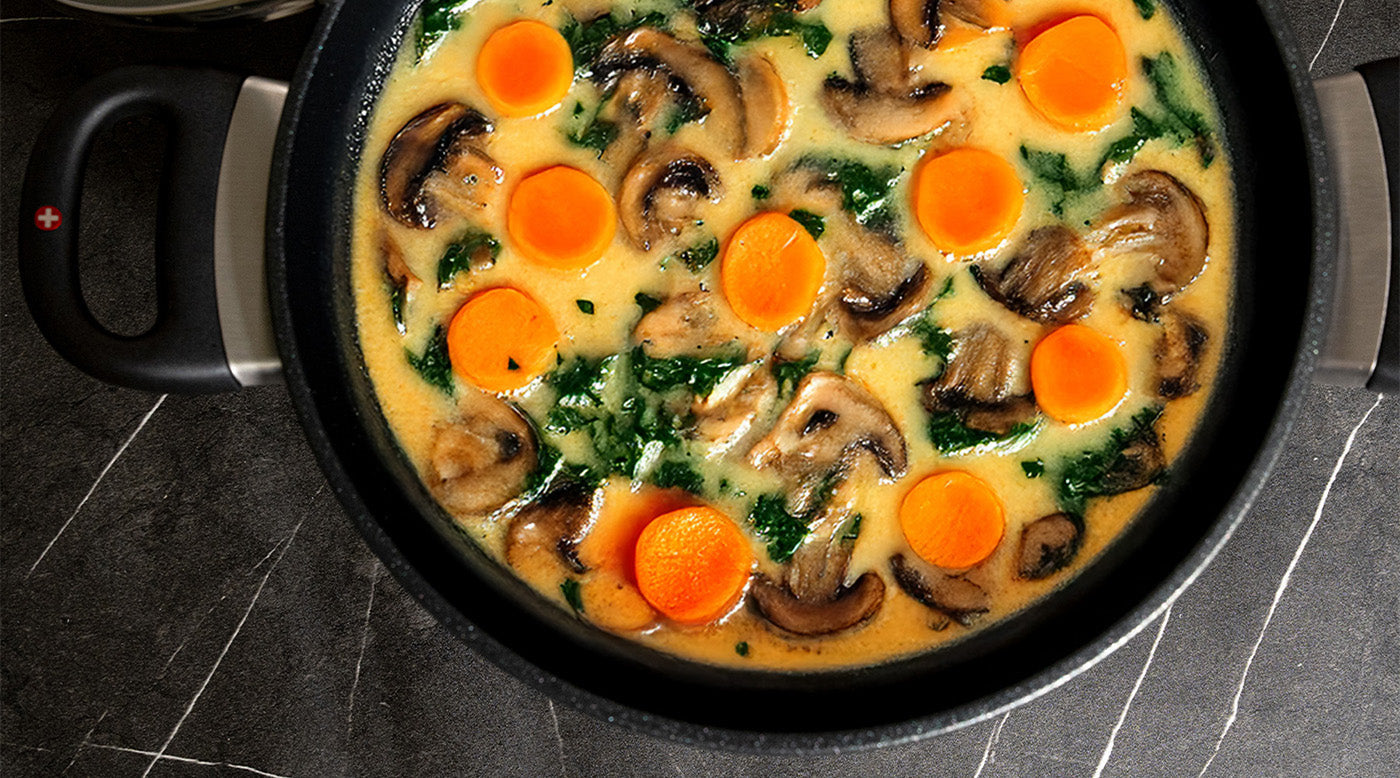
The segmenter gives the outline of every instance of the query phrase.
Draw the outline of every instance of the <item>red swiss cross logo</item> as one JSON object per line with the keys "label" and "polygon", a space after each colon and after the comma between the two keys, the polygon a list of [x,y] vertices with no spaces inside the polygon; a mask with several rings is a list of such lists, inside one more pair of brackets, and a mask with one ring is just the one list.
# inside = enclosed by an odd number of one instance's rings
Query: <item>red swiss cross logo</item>
{"label": "red swiss cross logo", "polygon": [[63,219],[61,212],[58,209],[51,206],[44,206],[35,211],[34,222],[36,227],[41,230],[46,231],[52,231],[61,226]]}

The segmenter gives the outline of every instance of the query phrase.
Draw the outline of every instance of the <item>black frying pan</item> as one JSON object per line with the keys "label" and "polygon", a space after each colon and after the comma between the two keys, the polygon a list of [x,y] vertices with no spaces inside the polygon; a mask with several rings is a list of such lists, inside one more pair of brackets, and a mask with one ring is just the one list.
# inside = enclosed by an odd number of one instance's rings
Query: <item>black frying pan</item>
{"label": "black frying pan", "polygon": [[[260,347],[267,337],[258,288],[239,275],[258,265],[236,256],[239,246],[256,257],[265,233],[267,291],[281,368],[313,449],[347,512],[387,567],[447,628],[521,680],[596,716],[688,742],[747,749],[813,750],[896,742],[970,723],[1044,691],[1083,670],[1130,637],[1190,583],[1234,531],[1276,459],[1315,366],[1339,381],[1400,389],[1393,223],[1397,171],[1396,62],[1321,88],[1329,135],[1348,138],[1333,151],[1344,181],[1334,175],[1317,100],[1289,35],[1268,3],[1167,0],[1201,55],[1225,117],[1221,137],[1233,159],[1237,197],[1236,297],[1222,369],[1200,429],[1138,521],[1076,578],[1038,604],[939,651],[873,667],[813,674],[723,669],[680,660],[589,627],[543,599],[462,537],[420,483],[380,415],[359,354],[349,285],[351,186],[361,160],[377,161],[379,149],[361,149],[369,112],[416,8],[416,0],[385,0],[329,6],[286,98],[271,162],[256,153],[275,137],[266,119],[282,107],[280,86],[207,71],[136,68],[99,78],[57,112],[33,151],[21,201],[20,262],[25,294],[40,329],[60,354],[99,378],[144,389],[195,392],[235,389],[277,372]],[[132,339],[109,334],[90,315],[78,290],[76,252],[82,170],[93,135],[113,120],[135,114],[155,114],[169,125],[171,139],[157,245],[159,318],[150,332]],[[266,195],[265,226],[254,210],[236,208]],[[1329,309],[1336,290],[1346,301]],[[1338,262],[1346,239],[1354,249]]]}

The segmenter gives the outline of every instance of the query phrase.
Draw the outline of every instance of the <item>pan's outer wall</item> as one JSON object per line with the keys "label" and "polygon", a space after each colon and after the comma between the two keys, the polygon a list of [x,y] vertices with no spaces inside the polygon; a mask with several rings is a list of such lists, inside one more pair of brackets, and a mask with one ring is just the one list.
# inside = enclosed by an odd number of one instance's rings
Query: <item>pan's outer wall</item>
{"label": "pan's outer wall", "polygon": [[464,540],[422,487],[380,416],[358,353],[349,287],[350,198],[370,108],[415,7],[411,2],[388,1],[329,6],[289,95],[274,167],[268,218],[269,285],[288,385],[316,455],[347,512],[391,572],[450,630],[511,674],[587,713],[681,741],[741,750],[810,751],[893,743],[972,723],[1064,680],[1126,640],[1191,581],[1229,536],[1255,496],[1293,420],[1320,336],[1335,250],[1333,195],[1312,92],[1295,47],[1272,7],[1197,0],[1168,2],[1201,53],[1224,114],[1223,140],[1233,158],[1239,207],[1236,303],[1221,376],[1200,432],[1174,467],[1172,480],[1120,540],[1075,581],[1037,606],[934,654],[871,668],[815,675],[724,670],[688,663],[589,628],[548,604]]}

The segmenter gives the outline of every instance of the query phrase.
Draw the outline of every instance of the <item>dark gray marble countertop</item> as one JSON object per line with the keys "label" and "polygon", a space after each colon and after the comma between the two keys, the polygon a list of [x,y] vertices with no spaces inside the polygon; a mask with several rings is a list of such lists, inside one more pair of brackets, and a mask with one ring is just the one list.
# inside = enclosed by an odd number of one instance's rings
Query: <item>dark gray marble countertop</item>
{"label": "dark gray marble countertop", "polygon": [[[0,24],[0,82],[3,86],[3,231],[0,303],[3,498],[0,502],[0,768],[6,775],[169,776],[637,775],[1286,776],[1394,776],[1400,745],[1400,401],[1360,392],[1316,387],[1260,500],[1221,554],[1169,610],[1097,666],[1009,713],[918,743],[863,752],[804,758],[737,755],[678,746],[597,721],[554,703],[479,658],[446,633],[385,571],[340,512],[303,439],[285,390],[273,387],[211,397],[157,396],[103,385],[62,363],[39,337],[19,296],[14,261],[17,188],[32,139],[56,103],[92,75],[135,62],[192,62],[287,78],[313,20],[310,15],[249,28],[183,34],[113,28],[67,19],[36,0],[6,0]],[[152,304],[149,233],[154,175],[130,160],[156,154],[151,126],[136,124],[110,132],[88,177],[82,269],[92,305],[112,326],[138,332]],[[1288,0],[1282,4],[1318,76],[1400,50],[1400,5],[1394,0]]]}

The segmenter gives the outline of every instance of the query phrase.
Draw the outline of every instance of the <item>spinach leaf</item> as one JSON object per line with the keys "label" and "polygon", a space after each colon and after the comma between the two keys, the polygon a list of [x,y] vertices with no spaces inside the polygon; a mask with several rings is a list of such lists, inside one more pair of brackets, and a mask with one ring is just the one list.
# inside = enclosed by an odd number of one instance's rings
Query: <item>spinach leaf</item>
{"label": "spinach leaf", "polygon": [[551,490],[557,485],[565,483],[575,483],[587,486],[595,486],[601,483],[602,477],[584,465],[568,462],[558,448],[542,440],[539,446],[536,468],[526,477],[521,499],[531,500]]}
{"label": "spinach leaf", "polygon": [[704,480],[702,475],[688,462],[674,460],[667,460],[658,465],[651,477],[651,482],[656,486],[662,488],[679,488],[696,495],[704,495]]}
{"label": "spinach leaf", "polygon": [[1038,431],[1040,426],[1038,421],[1029,421],[1016,424],[1005,435],[970,428],[963,424],[955,412],[947,411],[931,414],[928,429],[931,442],[944,455],[961,453],[980,446],[1007,447],[1020,443],[1028,439]]}
{"label": "spinach leaf", "polygon": [[560,31],[572,51],[576,70],[585,77],[591,75],[591,67],[607,41],[616,35],[642,27],[654,27],[665,30],[670,28],[665,14],[657,11],[639,15],[635,11],[624,14],[615,12],[584,21],[571,17],[563,26]]}
{"label": "spinach leaf", "polygon": [[561,592],[565,600],[575,614],[582,615],[584,610],[579,583],[576,579],[570,578],[562,582],[560,586]]}
{"label": "spinach leaf", "polygon": [[1181,141],[1194,140],[1203,167],[1209,167],[1216,155],[1216,145],[1213,132],[1203,113],[1192,106],[1187,96],[1184,84],[1185,78],[1172,54],[1164,51],[1154,59],[1143,57],[1142,68],[1153,86],[1155,96],[1167,111],[1171,131]]}
{"label": "spinach leaf", "polygon": [[448,33],[460,28],[467,8],[475,0],[425,0],[420,10],[420,15],[415,38],[415,64],[422,62]]}
{"label": "spinach leaf", "polygon": [[806,21],[793,12],[791,3],[784,0],[771,0],[765,3],[753,2],[740,13],[706,13],[701,0],[690,0],[687,4],[697,7],[697,28],[702,42],[718,59],[727,64],[732,62],[732,47],[766,37],[793,37],[798,39],[812,59],[819,58],[827,49],[833,37],[829,29],[819,21]]}
{"label": "spinach leaf", "polygon": [[889,232],[895,228],[895,217],[891,200],[893,189],[904,170],[894,166],[874,168],[853,160],[832,157],[806,156],[798,160],[797,166],[816,172],[841,188],[844,209],[853,215],[858,223],[877,231]]}
{"label": "spinach leaf", "polygon": [[1106,482],[1111,475],[1129,464],[1124,455],[1129,446],[1146,439],[1157,439],[1155,425],[1163,410],[1161,406],[1147,406],[1135,414],[1126,426],[1113,429],[1107,441],[1099,448],[1085,451],[1062,462],[1057,473],[1056,485],[1060,507],[1066,512],[1083,517],[1088,498],[1113,494]]}
{"label": "spinach leaf", "polygon": [[708,266],[718,257],[720,246],[717,238],[711,237],[709,239],[680,251],[674,256],[684,263],[685,267],[692,273],[698,273]]}
{"label": "spinach leaf", "polygon": [[470,271],[473,263],[480,265],[488,265],[494,262],[499,255],[501,247],[499,241],[487,232],[473,230],[466,233],[448,246],[438,263],[437,278],[439,289],[447,289],[451,287],[457,274]]}
{"label": "spinach leaf", "polygon": [[998,64],[987,67],[983,72],[980,78],[999,84],[1007,84],[1011,78],[1011,70],[1005,65]]}
{"label": "spinach leaf", "polygon": [[667,135],[673,135],[685,124],[698,120],[709,114],[709,110],[705,104],[689,91],[672,91],[672,98],[675,102],[667,118],[665,128]]}
{"label": "spinach leaf", "polygon": [[620,134],[620,128],[613,122],[599,118],[602,104],[590,110],[586,109],[581,102],[577,102],[563,130],[566,140],[574,146],[593,150],[599,158]]}
{"label": "spinach leaf", "polygon": [[731,371],[746,363],[741,354],[731,356],[701,357],[684,356],[667,358],[654,358],[646,355],[640,346],[632,352],[632,371],[637,382],[642,386],[655,392],[666,392],[681,388],[689,390],[697,397],[707,397],[718,383]]}
{"label": "spinach leaf", "polygon": [[1020,465],[1027,479],[1033,479],[1041,477],[1045,471],[1045,465],[1042,459],[1038,459],[1027,461],[1022,461]]}
{"label": "spinach leaf", "polygon": [[785,395],[795,390],[798,383],[809,373],[813,370],[820,357],[820,350],[812,349],[805,356],[798,360],[775,360],[772,364],[771,371],[778,384],[779,393]]}
{"label": "spinach leaf", "polygon": [[1142,19],[1146,20],[1150,19],[1154,16],[1156,8],[1155,0],[1133,0],[1134,4],[1138,11]]}
{"label": "spinach leaf", "polygon": [[796,209],[789,212],[789,217],[800,224],[814,239],[820,238],[825,229],[824,219],[816,214],[802,209]]}
{"label": "spinach leaf", "polygon": [[401,336],[406,334],[405,316],[407,300],[407,286],[406,279],[401,282],[390,277],[389,279],[390,289],[389,294],[390,310],[397,330]]}
{"label": "spinach leaf", "polygon": [[453,376],[447,343],[446,328],[439,324],[423,350],[422,355],[416,355],[406,350],[406,357],[411,367],[415,369],[425,381],[450,395],[453,393]]}
{"label": "spinach leaf", "polygon": [[593,315],[595,312],[595,305],[591,300],[583,299],[577,299],[575,303],[578,309],[583,313],[587,315]]}
{"label": "spinach leaf", "polygon": [[1167,132],[1162,124],[1137,107],[1133,107],[1130,112],[1134,128],[1125,136],[1113,142],[1105,153],[1100,168],[1109,163],[1124,163],[1130,161],[1149,140],[1160,138]]}
{"label": "spinach leaf", "polygon": [[649,313],[654,310],[662,304],[661,300],[651,295],[639,291],[634,297],[635,302],[644,314]]}
{"label": "spinach leaf", "polygon": [[862,528],[863,514],[856,513],[848,522],[842,532],[839,540],[853,542],[858,539]]}
{"label": "spinach leaf", "polygon": [[750,649],[749,644],[745,641],[741,641],[735,644],[735,650],[736,654],[742,657],[748,656]]}
{"label": "spinach leaf", "polygon": [[568,407],[592,407],[601,406],[603,402],[602,395],[611,368],[615,361],[614,357],[591,359],[580,356],[575,356],[546,375],[545,381],[558,392],[558,405]]}
{"label": "spinach leaf", "polygon": [[785,507],[785,497],[778,494],[762,495],[756,500],[749,514],[749,520],[756,532],[767,541],[766,547],[768,555],[774,562],[783,563],[790,559],[807,535],[808,527],[805,517],[799,517],[789,514]]}
{"label": "spinach leaf", "polygon": [[755,184],[751,189],[751,196],[756,200],[762,201],[768,199],[771,195],[771,189],[764,185]]}
{"label": "spinach leaf", "polygon": [[1058,216],[1063,216],[1066,203],[1072,196],[1095,189],[1103,183],[1096,173],[1080,175],[1074,171],[1064,153],[1035,150],[1023,145],[1019,148],[1021,156],[1034,177],[1041,182],[1050,198],[1052,212]]}

